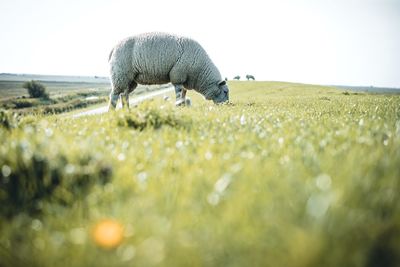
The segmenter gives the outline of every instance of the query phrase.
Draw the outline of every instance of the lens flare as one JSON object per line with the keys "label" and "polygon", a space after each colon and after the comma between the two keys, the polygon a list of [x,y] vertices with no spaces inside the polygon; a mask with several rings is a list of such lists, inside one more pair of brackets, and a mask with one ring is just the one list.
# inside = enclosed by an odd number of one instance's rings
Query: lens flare
{"label": "lens flare", "polygon": [[106,219],[97,223],[93,228],[92,237],[95,243],[99,246],[107,249],[111,249],[116,247],[122,242],[124,230],[123,226],[118,222],[110,219]]}

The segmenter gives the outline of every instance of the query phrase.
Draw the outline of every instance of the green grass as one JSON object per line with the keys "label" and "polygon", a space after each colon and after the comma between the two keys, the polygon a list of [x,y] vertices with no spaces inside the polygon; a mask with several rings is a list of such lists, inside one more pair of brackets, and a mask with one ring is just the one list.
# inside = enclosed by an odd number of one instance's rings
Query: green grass
{"label": "green grass", "polygon": [[[63,81],[40,81],[46,88],[46,92],[50,94],[50,99],[30,98],[26,89],[22,87],[24,82],[17,80],[0,80],[0,109],[5,109],[22,114],[54,114],[63,113],[95,106],[101,104],[105,105],[108,100],[108,96],[110,92],[110,83],[80,82],[73,81],[74,77],[70,77],[71,82]],[[138,95],[157,90],[164,87],[155,85],[151,86],[139,86],[132,95]],[[61,77],[55,76],[55,77],[67,79],[69,77]],[[47,75],[43,77],[48,79]]]}
{"label": "green grass", "polygon": [[[85,92],[91,92],[95,91],[98,92],[102,92],[105,94],[109,93],[110,84],[106,83],[96,83],[74,82],[38,81],[46,87],[46,91],[50,93],[50,97],[54,97],[63,96],[70,93]],[[28,96],[27,90],[22,87],[24,81],[0,81],[0,100],[8,99],[10,98],[22,96]]]}
{"label": "green grass", "polygon": [[[0,137],[2,141],[0,149],[0,266],[399,266],[400,260],[400,95],[347,94],[329,87],[273,82],[230,82],[232,104],[217,106],[203,100],[198,94],[190,93],[194,104],[192,108],[174,108],[171,103],[158,100],[147,102],[128,112],[119,112],[73,119],[59,116],[17,117],[7,113],[1,113]],[[111,217],[124,227],[124,238],[117,248],[105,249],[96,245],[91,235],[94,224]]]}
{"label": "green grass", "polygon": [[[6,109],[23,114],[45,114],[60,113],[98,104],[106,102],[109,92],[110,84],[104,83],[69,82],[45,81],[39,82],[46,87],[46,92],[50,94],[50,99],[29,98],[28,94],[26,89],[22,87],[24,81],[4,81],[0,80],[0,109]],[[93,97],[97,97],[97,99],[85,99],[92,96]]]}
{"label": "green grass", "polygon": [[22,114],[56,114],[75,110],[84,108],[102,103],[104,105],[108,101],[108,97],[103,95],[103,97],[101,93],[94,93],[96,92],[88,93],[81,92],[77,93],[72,93],[62,96],[55,98],[22,98],[8,99],[0,102],[0,108],[10,110],[17,113]]}

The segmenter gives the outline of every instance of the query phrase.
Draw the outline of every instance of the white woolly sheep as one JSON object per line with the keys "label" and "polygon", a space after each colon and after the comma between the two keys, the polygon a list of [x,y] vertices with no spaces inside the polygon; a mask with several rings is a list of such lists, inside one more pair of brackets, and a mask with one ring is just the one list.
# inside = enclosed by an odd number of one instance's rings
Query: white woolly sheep
{"label": "white woolly sheep", "polygon": [[205,51],[199,43],[190,38],[164,33],[153,32],[155,33],[147,33],[127,38],[118,43],[111,52],[109,58],[112,89],[111,89],[109,109],[115,109],[119,97],[120,95],[123,106],[129,105],[129,94],[140,84],[150,85],[151,84],[164,84],[170,82],[174,85],[176,96],[176,105],[185,105],[186,90],[193,89],[201,94],[208,100],[212,100],[216,103],[221,103],[229,100],[229,90],[224,80],[222,80],[220,73]]}

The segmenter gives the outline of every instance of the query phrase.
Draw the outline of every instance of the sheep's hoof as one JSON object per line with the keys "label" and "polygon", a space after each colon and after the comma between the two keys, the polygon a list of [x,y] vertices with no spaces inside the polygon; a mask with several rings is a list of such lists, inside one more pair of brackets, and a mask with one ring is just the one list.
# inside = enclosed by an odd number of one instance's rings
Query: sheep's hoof
{"label": "sheep's hoof", "polygon": [[177,101],[176,99],[175,105],[178,106],[185,106],[185,100],[183,99],[178,99]]}

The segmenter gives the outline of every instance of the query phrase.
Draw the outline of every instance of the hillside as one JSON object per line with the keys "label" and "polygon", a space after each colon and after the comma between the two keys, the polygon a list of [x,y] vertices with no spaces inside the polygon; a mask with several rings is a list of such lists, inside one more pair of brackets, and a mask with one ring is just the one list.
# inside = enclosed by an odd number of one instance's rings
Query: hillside
{"label": "hillside", "polygon": [[262,266],[357,266],[400,266],[400,230],[400,95],[350,93],[330,87],[278,82],[230,82],[231,104],[215,105],[190,91],[193,107],[175,108],[172,101],[165,101],[161,98],[146,102],[130,110],[77,118],[62,116],[29,116],[17,118],[11,114],[1,112],[0,137],[2,141],[0,152],[0,266]]}

